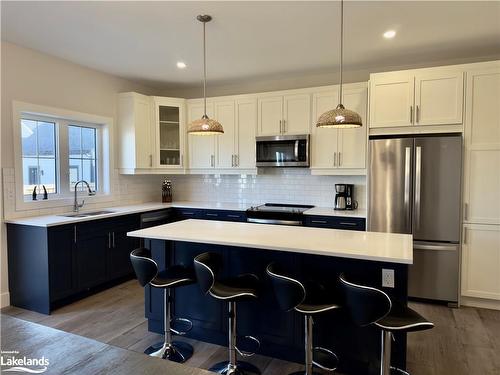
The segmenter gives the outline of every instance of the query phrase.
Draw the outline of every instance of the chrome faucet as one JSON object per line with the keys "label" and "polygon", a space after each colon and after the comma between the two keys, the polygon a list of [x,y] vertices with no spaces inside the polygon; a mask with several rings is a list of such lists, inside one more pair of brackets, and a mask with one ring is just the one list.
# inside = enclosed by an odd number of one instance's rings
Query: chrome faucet
{"label": "chrome faucet", "polygon": [[88,182],[84,180],[79,180],[74,186],[74,205],[73,210],[74,212],[78,212],[80,208],[84,206],[85,200],[84,201],[83,199],[81,204],[78,203],[77,196],[77,188],[80,183],[84,183],[87,186],[88,190],[88,195],[91,196],[95,195],[96,194],[95,191],[92,191]]}

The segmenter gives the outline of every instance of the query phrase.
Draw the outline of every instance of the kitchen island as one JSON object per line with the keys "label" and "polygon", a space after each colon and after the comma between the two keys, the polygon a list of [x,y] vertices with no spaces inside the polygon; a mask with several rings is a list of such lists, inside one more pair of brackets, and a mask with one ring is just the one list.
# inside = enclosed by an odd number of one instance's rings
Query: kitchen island
{"label": "kitchen island", "polygon": [[[191,265],[195,256],[203,252],[212,251],[222,254],[224,261],[223,275],[227,276],[250,272],[258,274],[262,285],[258,300],[241,303],[239,307],[239,335],[256,335],[261,341],[260,354],[303,363],[303,322],[299,314],[281,311],[278,307],[265,269],[268,263],[277,262],[306,279],[317,280],[342,298],[338,283],[338,275],[343,272],[362,275],[371,281],[371,285],[382,289],[394,299],[407,304],[407,288],[408,266],[413,260],[412,236],[408,235],[287,226],[200,220],[190,219],[131,232],[127,235],[145,239],[160,269],[165,269],[171,264]],[[345,310],[322,314],[315,319],[315,330],[314,345],[333,349],[340,357],[339,371],[354,374],[377,374],[379,358],[379,331],[372,327],[362,328],[354,326]],[[225,304],[209,296],[202,294],[197,285],[174,289],[174,316],[192,319],[194,327],[187,337],[227,346],[227,324]],[[149,330],[162,333],[163,300],[161,290],[146,287],[145,307]],[[393,349],[393,364],[401,368],[406,368],[406,334],[397,334]],[[382,288],[382,269],[394,269],[394,288]]]}

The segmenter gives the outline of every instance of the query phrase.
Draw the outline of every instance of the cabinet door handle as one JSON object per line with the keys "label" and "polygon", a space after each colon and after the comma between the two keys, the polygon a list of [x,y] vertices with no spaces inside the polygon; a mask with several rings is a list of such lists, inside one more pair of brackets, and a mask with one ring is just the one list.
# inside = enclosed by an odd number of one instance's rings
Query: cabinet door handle
{"label": "cabinet door handle", "polygon": [[337,152],[334,152],[334,159],[333,163],[334,167],[337,166]]}
{"label": "cabinet door handle", "polygon": [[152,158],[152,154],[149,155],[150,163],[149,162],[150,166],[151,168],[153,164]]}
{"label": "cabinet door handle", "polygon": [[348,222],[339,222],[340,225],[352,226],[356,226],[357,224],[358,223]]}
{"label": "cabinet door handle", "polygon": [[282,133],[283,132],[282,129],[283,129],[282,126],[282,120],[279,120],[280,128],[279,132]]}
{"label": "cabinet door handle", "polygon": [[238,167],[239,167],[239,155],[235,155],[235,166]]}
{"label": "cabinet door handle", "polygon": [[468,220],[468,203],[464,203],[464,219],[467,220]]}
{"label": "cabinet door handle", "polygon": [[467,227],[464,227],[463,234],[463,243],[464,245],[467,244]]}
{"label": "cabinet door handle", "polygon": [[77,228],[78,227],[74,226],[74,242],[76,245],[77,241]]}
{"label": "cabinet door handle", "polygon": [[111,248],[111,234],[112,233],[108,232],[108,248]]}
{"label": "cabinet door handle", "polygon": [[112,232],[112,247],[115,248],[115,232]]}
{"label": "cabinet door handle", "polygon": [[338,165],[340,166],[342,165],[341,152],[338,152]]}
{"label": "cabinet door handle", "polygon": [[413,106],[410,106],[410,123],[413,123]]}
{"label": "cabinet door handle", "polygon": [[283,133],[286,133],[286,120],[283,120]]}
{"label": "cabinet door handle", "polygon": [[327,221],[323,220],[311,220],[311,223],[318,224],[327,224]]}
{"label": "cabinet door handle", "polygon": [[416,107],[416,123],[419,123],[420,117],[420,108],[418,104]]}

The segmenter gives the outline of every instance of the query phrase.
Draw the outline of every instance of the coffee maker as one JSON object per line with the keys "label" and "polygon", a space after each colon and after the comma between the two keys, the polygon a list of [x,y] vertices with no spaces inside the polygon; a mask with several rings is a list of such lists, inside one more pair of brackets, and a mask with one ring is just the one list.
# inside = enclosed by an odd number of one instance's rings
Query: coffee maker
{"label": "coffee maker", "polygon": [[353,198],[353,194],[354,184],[335,184],[335,190],[336,192],[334,204],[334,210],[352,210],[357,208],[357,202]]}

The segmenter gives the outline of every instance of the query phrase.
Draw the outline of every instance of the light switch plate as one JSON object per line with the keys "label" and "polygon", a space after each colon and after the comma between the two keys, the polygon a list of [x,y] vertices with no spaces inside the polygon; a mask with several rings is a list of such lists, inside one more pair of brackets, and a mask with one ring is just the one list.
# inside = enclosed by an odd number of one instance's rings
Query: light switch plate
{"label": "light switch plate", "polygon": [[394,288],[395,286],[394,274],[394,270],[392,269],[382,269],[382,286],[385,287]]}

